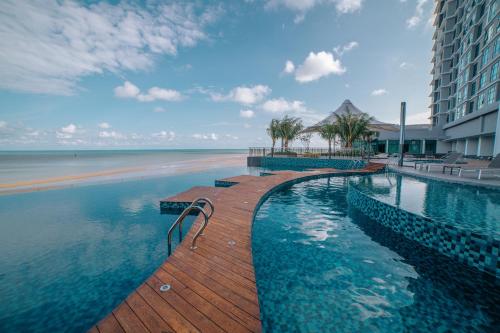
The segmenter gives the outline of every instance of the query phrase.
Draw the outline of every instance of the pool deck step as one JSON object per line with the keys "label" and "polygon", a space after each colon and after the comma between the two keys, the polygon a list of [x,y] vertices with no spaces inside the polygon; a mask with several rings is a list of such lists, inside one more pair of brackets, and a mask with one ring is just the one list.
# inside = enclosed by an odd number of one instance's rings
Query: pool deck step
{"label": "pool deck step", "polygon": [[[89,330],[92,332],[261,332],[260,314],[251,249],[251,234],[254,211],[264,195],[280,184],[306,177],[340,173],[368,173],[380,170],[385,165],[371,164],[361,170],[345,170],[325,169],[302,172],[290,171],[276,171],[271,176],[261,177],[244,175],[222,179],[236,184],[230,187],[196,187],[172,197],[161,200],[162,204],[177,203],[189,203],[199,197],[207,197],[214,202],[215,211],[205,231],[205,235],[198,239],[198,248],[194,251],[190,249],[191,239],[201,223],[201,217],[197,218],[185,239],[153,274],[106,317]],[[160,285],[169,284],[172,288],[165,292],[160,292]]]}

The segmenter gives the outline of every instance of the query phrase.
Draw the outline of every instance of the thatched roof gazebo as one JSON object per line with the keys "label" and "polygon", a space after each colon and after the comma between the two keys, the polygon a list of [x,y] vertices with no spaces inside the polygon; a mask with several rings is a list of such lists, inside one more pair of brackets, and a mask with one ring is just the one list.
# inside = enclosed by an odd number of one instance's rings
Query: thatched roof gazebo
{"label": "thatched roof gazebo", "polygon": [[[303,133],[313,132],[317,132],[323,125],[328,124],[332,124],[336,123],[337,119],[336,115],[340,116],[349,113],[349,112],[354,115],[360,116],[364,114],[368,116],[368,114],[362,111],[358,108],[347,98],[341,105],[326,118],[319,122],[311,126],[304,129]],[[382,122],[374,118],[371,119],[369,128],[373,131],[398,131],[398,128],[392,124]]]}

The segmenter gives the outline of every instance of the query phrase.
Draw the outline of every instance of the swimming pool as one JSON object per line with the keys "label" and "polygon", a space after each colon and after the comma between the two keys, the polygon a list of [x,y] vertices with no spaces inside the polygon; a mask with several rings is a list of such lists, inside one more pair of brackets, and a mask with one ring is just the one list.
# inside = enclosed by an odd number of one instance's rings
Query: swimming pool
{"label": "swimming pool", "polygon": [[358,190],[382,202],[431,219],[434,221],[448,224],[500,239],[500,190],[491,189],[477,186],[459,185],[442,181],[414,177],[393,173],[377,174],[365,177],[351,177],[350,183]]}
{"label": "swimming pool", "polygon": [[494,281],[472,269],[404,237],[377,223],[347,203],[346,199],[348,179],[341,176],[308,181],[283,188],[270,195],[257,212],[254,222],[252,236],[252,247],[263,328],[267,332],[301,331],[306,332],[445,332],[490,332],[500,325],[500,289]]}
{"label": "swimming pool", "polygon": [[[194,186],[212,186],[215,179],[238,175],[250,172],[246,167],[217,169],[203,172],[133,181],[0,196],[0,332],[83,332],[102,318],[121,302],[157,268],[167,256],[166,233],[177,215],[160,215],[159,200]],[[193,218],[189,217],[184,224],[185,231],[192,225]]]}

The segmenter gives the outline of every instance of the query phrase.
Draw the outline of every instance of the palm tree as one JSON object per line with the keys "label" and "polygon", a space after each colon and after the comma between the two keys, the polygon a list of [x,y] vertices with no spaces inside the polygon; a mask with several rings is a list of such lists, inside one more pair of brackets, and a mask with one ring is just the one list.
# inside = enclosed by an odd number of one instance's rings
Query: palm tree
{"label": "palm tree", "polygon": [[367,143],[368,149],[368,160],[370,160],[371,147],[371,143],[374,137],[376,137],[375,138],[379,136],[379,132],[371,130],[370,128],[366,128],[366,130],[362,135],[363,140]]}
{"label": "palm tree", "polygon": [[328,151],[329,159],[331,159],[331,152],[332,142],[335,138],[335,137],[338,133],[338,126],[335,124],[324,124],[319,130],[319,134],[323,139],[328,140],[328,144],[329,146]]}
{"label": "palm tree", "polygon": [[367,131],[369,131],[369,127],[370,123],[373,118],[365,114],[359,115],[355,115],[350,112],[346,112],[345,114],[339,115],[336,114],[336,122],[335,124],[338,128],[338,134],[344,144],[346,148],[352,148],[354,141],[362,138]]}
{"label": "palm tree", "polygon": [[267,132],[270,137],[271,137],[272,141],[272,143],[271,156],[274,157],[274,152],[276,141],[280,136],[280,121],[277,119],[272,119],[268,128],[267,127]]}
{"label": "palm tree", "polygon": [[303,128],[302,121],[298,118],[286,116],[280,121],[280,135],[283,141],[282,147],[284,147],[286,151],[290,142],[296,139],[299,135]]}

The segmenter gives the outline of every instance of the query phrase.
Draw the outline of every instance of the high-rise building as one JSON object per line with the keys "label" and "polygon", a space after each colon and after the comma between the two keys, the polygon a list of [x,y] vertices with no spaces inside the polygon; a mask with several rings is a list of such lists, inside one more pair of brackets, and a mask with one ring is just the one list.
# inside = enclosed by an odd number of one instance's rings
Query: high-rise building
{"label": "high-rise building", "polygon": [[438,134],[437,153],[443,153],[451,150],[461,152],[468,156],[491,156],[500,153],[500,125],[499,110],[500,88],[499,80],[500,44],[500,20],[499,16],[500,0],[436,0],[435,9],[433,58],[431,104],[431,117],[433,132]]}

